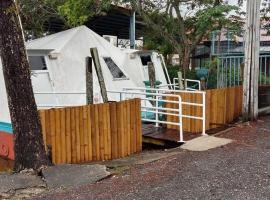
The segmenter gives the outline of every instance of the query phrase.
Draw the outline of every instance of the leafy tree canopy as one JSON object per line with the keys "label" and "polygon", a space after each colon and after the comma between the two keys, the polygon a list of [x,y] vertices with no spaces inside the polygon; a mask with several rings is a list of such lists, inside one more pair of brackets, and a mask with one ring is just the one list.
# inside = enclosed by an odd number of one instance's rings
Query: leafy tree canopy
{"label": "leafy tree canopy", "polygon": [[[132,5],[142,17],[147,26],[148,31],[152,32],[152,38],[155,42],[158,41],[160,45],[164,46],[164,41],[166,45],[172,47],[174,52],[179,54],[181,63],[181,64],[185,69],[189,64],[189,59],[196,47],[203,40],[209,38],[211,32],[215,30],[220,30],[223,28],[239,27],[239,21],[231,14],[238,10],[238,7],[229,5],[222,1],[214,0],[172,0],[164,1],[160,0],[150,1],[142,1],[144,2],[139,4],[135,0],[130,2]],[[152,43],[148,41],[147,43]]]}
{"label": "leafy tree canopy", "polygon": [[48,23],[51,19],[55,19],[64,23],[67,28],[78,26],[84,24],[88,20],[95,15],[99,15],[107,11],[111,6],[112,0],[103,0],[99,1],[95,0],[17,0],[24,28],[25,28],[27,35],[37,37],[41,36],[45,34],[47,30],[44,28],[44,24]]}
{"label": "leafy tree canopy", "polygon": [[110,0],[104,0],[100,1],[94,0],[66,0],[63,5],[58,6],[58,8],[59,14],[65,18],[69,26],[76,26],[84,24],[87,20],[95,15],[101,14],[103,12],[101,11],[106,11],[110,9],[112,1]]}

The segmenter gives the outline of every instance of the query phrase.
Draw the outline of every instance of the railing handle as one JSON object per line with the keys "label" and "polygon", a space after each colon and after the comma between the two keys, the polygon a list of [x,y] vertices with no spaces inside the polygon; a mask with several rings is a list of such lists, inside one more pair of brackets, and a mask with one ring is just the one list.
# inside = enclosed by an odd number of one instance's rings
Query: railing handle
{"label": "railing handle", "polygon": [[183,134],[183,130],[182,115],[182,101],[181,96],[178,96],[179,105],[178,103],[179,109],[179,137],[180,141],[179,142],[183,143],[184,141]]}

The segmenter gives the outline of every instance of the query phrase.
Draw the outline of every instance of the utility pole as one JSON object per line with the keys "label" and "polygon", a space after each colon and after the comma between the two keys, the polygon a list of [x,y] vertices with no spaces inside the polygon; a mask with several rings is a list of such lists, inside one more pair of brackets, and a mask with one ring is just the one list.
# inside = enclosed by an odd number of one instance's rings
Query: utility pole
{"label": "utility pole", "polygon": [[243,90],[243,116],[244,120],[256,120],[258,117],[258,88],[259,66],[260,44],[260,8],[261,0],[247,0],[247,11],[246,28],[245,51],[245,65],[244,69]]}

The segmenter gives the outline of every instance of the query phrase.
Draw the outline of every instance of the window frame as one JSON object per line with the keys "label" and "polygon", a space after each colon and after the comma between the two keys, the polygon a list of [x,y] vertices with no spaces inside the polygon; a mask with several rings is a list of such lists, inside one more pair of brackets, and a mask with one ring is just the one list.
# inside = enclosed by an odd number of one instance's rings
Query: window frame
{"label": "window frame", "polygon": [[[48,65],[48,61],[46,57],[46,55],[42,54],[31,54],[27,56],[28,58],[30,69],[31,72],[33,72],[33,74],[36,73],[47,73],[49,72]],[[37,69],[39,70],[32,69],[30,62],[30,58],[28,57],[43,57],[46,67],[46,68],[47,69],[43,70]]]}
{"label": "window frame", "polygon": [[[122,71],[122,70],[115,62],[112,58],[113,57],[107,56],[103,56],[103,58],[102,56],[103,60],[105,63],[112,77],[113,81],[118,81],[129,80],[129,78],[125,75],[127,74]],[[121,72],[123,73],[124,77],[120,78],[116,78],[114,77],[112,72],[110,68],[105,60],[107,58],[108,58],[112,60],[112,61]]]}

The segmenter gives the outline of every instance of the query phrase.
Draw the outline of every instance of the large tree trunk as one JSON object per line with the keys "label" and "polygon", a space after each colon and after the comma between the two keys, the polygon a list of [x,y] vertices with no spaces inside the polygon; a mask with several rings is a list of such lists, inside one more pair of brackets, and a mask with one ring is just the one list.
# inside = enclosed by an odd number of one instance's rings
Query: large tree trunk
{"label": "large tree trunk", "polygon": [[42,166],[50,164],[45,151],[42,135],[41,125],[34,97],[31,81],[30,69],[25,49],[22,32],[19,21],[18,12],[15,4],[13,0],[0,0],[0,55],[2,59],[3,71],[5,80],[9,106],[15,139],[15,164],[14,171],[20,171],[26,169],[32,169],[39,170]]}

